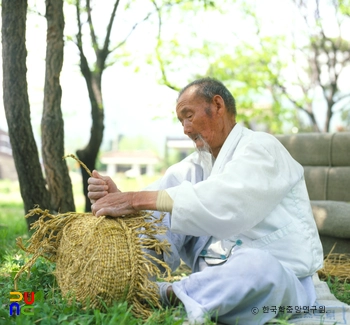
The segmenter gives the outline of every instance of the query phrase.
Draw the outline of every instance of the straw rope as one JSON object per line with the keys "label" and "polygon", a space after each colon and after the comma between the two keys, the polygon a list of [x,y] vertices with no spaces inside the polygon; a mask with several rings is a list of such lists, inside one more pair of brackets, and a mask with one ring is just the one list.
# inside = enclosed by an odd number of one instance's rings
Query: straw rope
{"label": "straw rope", "polygon": [[62,159],[65,159],[70,157],[71,158],[75,159],[86,171],[89,175],[90,176],[92,176],[92,174],[88,167],[79,159],[74,155],[73,154],[69,154],[67,155],[62,157]]}
{"label": "straw rope", "polygon": [[[146,252],[151,250],[160,255],[171,247],[167,241],[160,242],[155,235],[165,233],[166,229],[162,224],[163,215],[160,219],[153,219],[151,213],[144,211],[116,218],[103,216],[98,218],[89,213],[68,212],[63,214],[53,215],[46,210],[35,207],[24,217],[28,218],[34,215],[40,215],[39,219],[31,225],[31,230],[36,230],[26,244],[21,238],[17,238],[17,245],[23,250],[32,256],[15,276],[15,287],[17,291],[17,281],[23,272],[29,271],[39,256],[57,264],[54,273],[63,296],[67,297],[71,302],[73,298],[86,306],[99,309],[112,305],[114,301],[126,301],[132,308],[131,310],[135,316],[145,319],[151,316],[154,308],[160,308],[158,287],[150,278],[162,276],[160,267],[164,268],[166,276],[170,278],[170,269],[165,262]],[[90,171],[73,155],[67,155],[79,161],[91,176]]]}
{"label": "straw rope", "polygon": [[335,278],[342,282],[350,282],[350,254],[332,253],[336,245],[334,245],[331,250],[329,254],[325,256],[323,268],[318,271],[318,274],[321,280],[326,280],[330,277]]}
{"label": "straw rope", "polygon": [[338,279],[343,282],[350,282],[350,254],[340,254],[335,253],[327,255],[324,261],[324,265],[322,269],[318,271],[319,277],[325,281],[329,277],[339,278]]}

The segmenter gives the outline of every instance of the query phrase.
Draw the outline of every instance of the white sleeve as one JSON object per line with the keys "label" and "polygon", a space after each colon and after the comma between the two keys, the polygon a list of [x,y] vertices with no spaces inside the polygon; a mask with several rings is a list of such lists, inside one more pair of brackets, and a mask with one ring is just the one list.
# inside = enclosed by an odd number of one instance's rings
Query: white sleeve
{"label": "white sleeve", "polygon": [[221,239],[225,239],[250,229],[267,217],[283,199],[303,175],[303,168],[285,151],[278,147],[273,145],[266,147],[260,144],[249,144],[233,155],[232,159],[226,164],[222,172],[211,176],[207,179],[194,185],[186,181],[178,186],[166,190],[174,202],[171,218],[171,231],[196,236],[215,236]]}

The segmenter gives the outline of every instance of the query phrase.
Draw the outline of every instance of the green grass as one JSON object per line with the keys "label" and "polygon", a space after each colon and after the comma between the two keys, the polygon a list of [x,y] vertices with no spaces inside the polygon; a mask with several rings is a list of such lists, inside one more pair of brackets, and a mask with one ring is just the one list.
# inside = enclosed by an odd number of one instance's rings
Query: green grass
{"label": "green grass", "polygon": [[15,246],[15,241],[17,237],[21,236],[24,238],[28,237],[27,232],[27,227],[26,222],[24,218],[24,209],[22,203],[0,203],[0,263],[4,255],[12,253]]}
{"label": "green grass", "polygon": [[[9,304],[10,292],[15,291],[14,286],[14,277],[21,267],[28,259],[23,252],[16,248],[15,239],[19,236],[26,236],[27,229],[25,221],[23,217],[24,213],[22,205],[0,203],[0,222],[2,225],[0,229],[1,246],[0,253],[0,324],[43,324],[114,324],[122,324],[129,325],[144,324],[141,320],[134,317],[125,303],[117,303],[105,312],[101,312],[98,310],[84,309],[77,303],[70,304],[62,298],[58,289],[55,278],[53,275],[54,268],[54,264],[49,262],[42,258],[39,258],[32,267],[29,278],[25,273],[20,277],[17,284],[18,291],[23,292],[27,291],[35,293],[34,316],[19,314],[21,315],[9,317]],[[175,319],[170,310],[163,312],[155,311],[154,316],[148,320],[145,324],[183,324],[183,318]]]}
{"label": "green grass", "polygon": [[[42,258],[38,259],[31,269],[30,274],[22,274],[18,281],[17,286],[19,292],[35,292],[34,315],[9,316],[10,292],[14,291],[14,277],[29,258],[16,246],[16,237],[28,238],[27,227],[24,217],[25,213],[19,192],[18,182],[0,181],[0,188],[1,193],[0,204],[0,324],[8,325],[51,324],[78,324],[82,325],[95,324],[116,324],[135,325],[144,324],[151,325],[155,324],[174,325],[179,325],[183,323],[185,317],[183,312],[171,310],[160,311],[156,310],[151,318],[146,322],[134,317],[126,303],[117,303],[103,311],[82,308],[79,303],[69,303],[61,296],[53,273],[55,265]],[[146,185],[152,179],[138,179],[130,181],[121,177],[119,181],[121,188],[129,190],[136,186],[140,188]],[[81,182],[73,182],[73,190],[75,198],[78,211],[82,211],[84,199],[81,193]],[[209,320],[206,324],[213,324]]]}
{"label": "green grass", "polygon": [[337,299],[349,305],[350,305],[350,282],[345,282],[345,283],[341,281],[340,282],[338,278],[333,278],[329,277],[327,280],[327,283],[331,291]]}
{"label": "green grass", "polygon": [[[78,302],[70,304],[62,298],[53,275],[54,264],[40,258],[36,262],[32,268],[29,277],[24,273],[20,278],[18,284],[18,291],[22,292],[26,291],[35,292],[34,315],[9,316],[9,293],[14,290],[14,277],[20,268],[29,259],[16,246],[16,237],[28,238],[23,206],[18,196],[13,192],[17,185],[0,182],[1,197],[0,208],[0,324],[8,325],[15,324],[19,325],[34,324],[79,324],[83,325],[94,324],[116,324],[135,325],[148,324],[181,325],[184,321],[184,313],[178,310],[155,311],[154,316],[145,323],[134,317],[125,303],[116,303],[104,312],[90,309],[82,309]],[[342,301],[350,305],[350,283],[342,283],[336,279],[329,278],[327,282],[333,294]],[[120,180],[123,188],[131,189],[137,185],[141,187],[145,186],[146,181],[141,182],[136,180],[128,184],[127,180]],[[174,274],[178,276],[189,271],[186,269],[181,269]],[[79,184],[75,184],[75,195],[79,195]],[[279,319],[280,324],[287,324],[286,319]],[[208,320],[205,324],[215,324]]]}

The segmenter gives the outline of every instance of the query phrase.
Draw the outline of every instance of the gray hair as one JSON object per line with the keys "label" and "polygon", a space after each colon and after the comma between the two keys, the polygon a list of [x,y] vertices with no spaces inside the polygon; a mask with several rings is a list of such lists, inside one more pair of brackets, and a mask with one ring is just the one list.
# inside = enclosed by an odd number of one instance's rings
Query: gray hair
{"label": "gray hair", "polygon": [[229,91],[224,85],[223,83],[213,78],[206,77],[196,80],[192,82],[186,86],[180,91],[178,97],[177,101],[183,93],[188,89],[192,87],[196,87],[196,95],[197,95],[205,99],[208,103],[212,102],[213,96],[217,95],[221,96],[223,99],[228,112],[234,115],[237,115],[236,108],[235,99]]}

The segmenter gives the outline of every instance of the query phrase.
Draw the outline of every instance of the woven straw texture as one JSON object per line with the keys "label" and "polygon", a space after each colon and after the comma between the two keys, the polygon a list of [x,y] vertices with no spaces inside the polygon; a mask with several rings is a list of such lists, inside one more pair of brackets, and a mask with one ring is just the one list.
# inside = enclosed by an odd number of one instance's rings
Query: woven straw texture
{"label": "woven straw texture", "polygon": [[318,271],[318,276],[319,274],[320,279],[327,281],[329,277],[337,278],[340,282],[346,282],[350,283],[350,254],[343,254],[331,253],[326,256],[324,261],[324,265],[322,269]]}
{"label": "woven straw texture", "polygon": [[157,264],[165,268],[169,277],[170,273],[169,267],[165,263],[150,255],[145,251],[152,250],[159,254],[167,250],[169,245],[165,242],[159,242],[154,236],[165,230],[159,225],[162,220],[151,220],[150,215],[145,212],[118,218],[95,217],[90,213],[69,213],[56,215],[52,215],[38,208],[31,210],[27,217],[36,214],[41,214],[40,219],[32,225],[32,229],[37,229],[29,240],[29,244],[26,248],[20,237],[17,242],[18,246],[27,252],[33,254],[32,258],[20,271],[16,276],[15,282],[22,272],[30,268],[38,257],[42,256],[56,263],[55,275],[63,296],[80,301],[84,307],[88,305],[93,308],[103,309],[104,303],[108,306],[112,305],[114,301],[127,301],[132,307],[132,311],[135,316],[146,319],[151,315],[154,308],[161,308],[159,301],[157,285],[149,278],[161,275]]}

